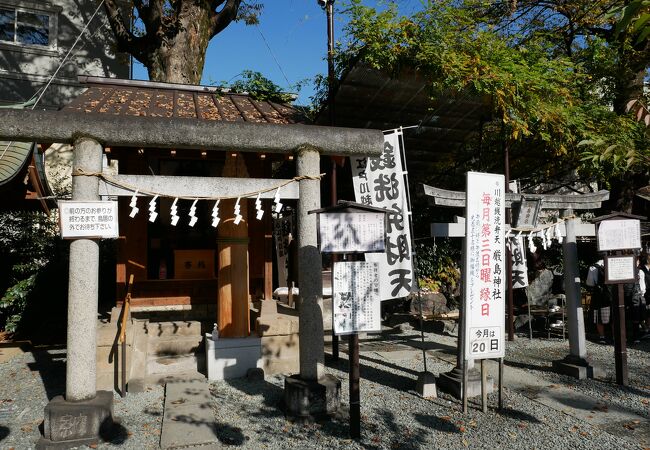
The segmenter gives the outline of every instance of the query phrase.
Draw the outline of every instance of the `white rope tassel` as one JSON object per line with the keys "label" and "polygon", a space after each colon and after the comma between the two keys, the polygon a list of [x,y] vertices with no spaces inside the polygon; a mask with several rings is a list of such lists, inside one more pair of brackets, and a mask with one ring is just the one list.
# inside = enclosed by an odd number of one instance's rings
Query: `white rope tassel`
{"label": "white rope tassel", "polygon": [[238,225],[241,221],[243,217],[242,216],[240,213],[240,198],[237,198],[237,200],[234,209],[235,218],[234,220],[234,224]]}
{"label": "white rope tassel", "polygon": [[220,200],[216,200],[215,204],[212,211],[212,227],[216,228],[218,225],[220,221],[219,214],[219,206]]}
{"label": "white rope tassel", "polygon": [[153,223],[157,218],[158,214],[156,211],[156,202],[158,198],[157,194],[149,203],[149,221]]}
{"label": "white rope tassel", "polygon": [[131,199],[130,206],[132,208],[130,213],[130,217],[133,218],[136,216],[139,211],[139,209],[137,206],[137,197],[138,191],[136,190]]}
{"label": "white rope tassel", "polygon": [[194,226],[198,220],[198,219],[195,214],[196,212],[196,205],[199,199],[195,199],[191,206],[189,214],[190,220],[189,225],[190,227],[194,227]]}
{"label": "white rope tassel", "polygon": [[172,226],[176,226],[178,222],[180,217],[177,214],[177,206],[178,198],[175,198],[170,209],[171,217],[171,224]]}

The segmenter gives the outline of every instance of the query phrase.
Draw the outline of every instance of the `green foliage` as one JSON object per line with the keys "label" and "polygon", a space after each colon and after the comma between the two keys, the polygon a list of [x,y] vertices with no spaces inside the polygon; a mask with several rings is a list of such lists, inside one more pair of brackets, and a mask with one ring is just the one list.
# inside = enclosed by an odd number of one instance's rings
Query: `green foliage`
{"label": "green foliage", "polygon": [[[254,99],[258,100],[271,101],[281,103],[291,103],[295,98],[295,94],[283,92],[281,88],[272,81],[259,72],[250,70],[244,70],[241,74],[241,78],[233,83],[222,82],[221,86],[229,90],[229,92],[240,93],[245,93],[249,95]],[[298,92],[302,86],[300,82],[296,87]]]}
{"label": "green foliage", "polygon": [[460,271],[456,263],[460,258],[460,250],[453,245],[449,240],[442,240],[439,245],[435,245],[424,243],[420,243],[416,244],[417,259],[417,269],[420,282],[420,287],[435,292],[442,292],[451,297],[458,284],[460,277]]}
{"label": "green foliage", "polygon": [[[581,167],[583,175],[603,180],[627,170],[643,171],[643,165],[650,157],[650,143],[643,125],[621,114],[620,104],[629,94],[630,78],[648,66],[648,52],[641,49],[637,37],[650,22],[644,16],[648,0],[634,0],[623,12],[619,24],[625,35],[613,39],[614,19],[603,18],[612,4],[624,5],[623,1],[577,0],[568,4],[565,0],[502,2],[487,2],[483,0],[443,0],[424,3],[419,11],[408,17],[400,15],[397,2],[387,2],[383,8],[367,7],[362,0],[350,0],[342,7],[349,20],[346,28],[347,40],[339,46],[336,56],[339,76],[358,61],[395,76],[403,71],[416,72],[426,83],[431,98],[472,96],[488,100],[492,106],[494,122],[485,125],[482,142],[482,156],[501,154],[503,138],[510,142],[512,154],[535,153],[534,158],[512,158],[512,174],[547,178],[562,170]],[[317,80],[318,90],[314,100],[322,102],[326,97],[326,79]],[[561,166],[552,163],[559,155],[564,160]],[[450,161],[449,165],[455,167],[457,161]],[[476,142],[468,153],[476,150]]]}
{"label": "green foliage", "polygon": [[4,328],[7,332],[12,333],[16,332],[23,313],[27,305],[27,300],[35,285],[36,275],[32,275],[27,278],[19,281],[8,289],[0,300],[0,317],[4,317]]}
{"label": "green foliage", "polygon": [[3,274],[0,286],[0,328],[4,325],[5,330],[15,333],[30,296],[36,286],[38,275],[42,273],[51,262],[57,251],[60,240],[57,235],[56,219],[39,212],[8,212],[0,214],[0,269]]}

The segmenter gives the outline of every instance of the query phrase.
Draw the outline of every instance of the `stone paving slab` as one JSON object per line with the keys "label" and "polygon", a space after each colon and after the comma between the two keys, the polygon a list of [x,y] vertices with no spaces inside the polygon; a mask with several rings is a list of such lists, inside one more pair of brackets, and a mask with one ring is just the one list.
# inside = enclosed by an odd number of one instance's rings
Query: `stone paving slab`
{"label": "stone paving slab", "polygon": [[203,449],[221,448],[216,433],[217,427],[212,406],[212,402],[207,382],[200,380],[167,383],[160,445],[162,449],[186,448],[192,446]]}

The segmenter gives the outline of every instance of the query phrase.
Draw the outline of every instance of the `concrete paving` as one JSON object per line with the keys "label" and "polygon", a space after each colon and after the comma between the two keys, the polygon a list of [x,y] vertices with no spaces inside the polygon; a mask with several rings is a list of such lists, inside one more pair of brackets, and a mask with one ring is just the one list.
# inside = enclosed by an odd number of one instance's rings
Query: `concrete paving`
{"label": "concrete paving", "polygon": [[192,380],[188,381],[179,381],[167,383],[164,406],[164,412],[160,444],[161,449],[184,448],[194,446],[202,449],[221,448],[217,435],[217,425],[212,407],[212,400],[206,380]]}

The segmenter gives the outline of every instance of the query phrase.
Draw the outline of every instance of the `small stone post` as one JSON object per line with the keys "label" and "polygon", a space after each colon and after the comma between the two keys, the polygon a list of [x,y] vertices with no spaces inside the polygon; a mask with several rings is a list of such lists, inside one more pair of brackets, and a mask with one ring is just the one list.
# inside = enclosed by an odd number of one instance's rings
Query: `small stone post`
{"label": "small stone post", "polygon": [[[285,391],[284,396],[287,415],[308,422],[335,412],[340,406],[340,380],[324,374],[324,339],[322,289],[322,260],[317,241],[317,216],[308,212],[320,208],[320,180],[303,179],[299,183],[300,197],[297,209],[298,269],[298,278],[300,298],[299,309],[299,342],[300,374],[285,378]],[[297,176],[319,176],[320,154],[315,148],[302,147],[297,154]]]}
{"label": "small stone post", "polygon": [[[96,396],[96,336],[98,305],[99,247],[97,240],[89,239],[77,239],[70,242],[68,308],[66,383],[66,401],[90,400]],[[102,172],[102,146],[97,142],[88,138],[79,138],[74,145],[73,172],[80,170],[89,173]],[[76,201],[99,201],[99,181],[97,177],[89,176],[74,176],[72,186],[72,199]]]}
{"label": "small stone post", "polygon": [[570,218],[573,214],[572,209],[568,209],[563,212],[566,234],[563,244],[563,254],[566,302],[565,306],[567,315],[570,352],[564,359],[553,362],[554,370],[579,379],[590,378],[600,376],[602,371],[591,364],[587,356],[585,337],[584,316],[581,302],[580,281],[578,269],[578,259],[576,237],[576,224],[578,219]]}

